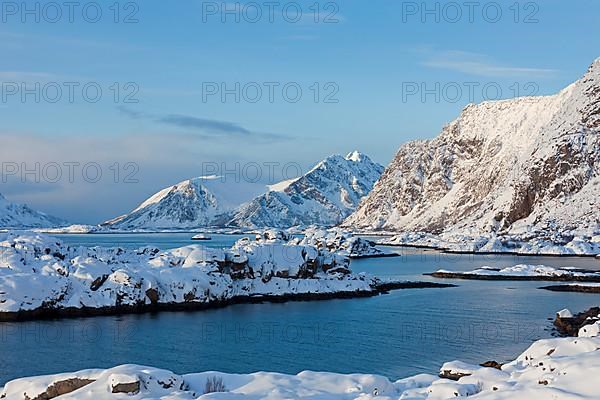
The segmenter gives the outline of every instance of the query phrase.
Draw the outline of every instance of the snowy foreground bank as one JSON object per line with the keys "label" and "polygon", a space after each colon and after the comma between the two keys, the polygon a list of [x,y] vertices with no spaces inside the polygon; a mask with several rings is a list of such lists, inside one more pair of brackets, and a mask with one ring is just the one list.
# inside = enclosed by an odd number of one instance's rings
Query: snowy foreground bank
{"label": "snowy foreground bank", "polygon": [[374,295],[394,288],[441,287],[435,284],[385,281],[362,274],[354,274],[349,270],[349,258],[326,249],[308,245],[296,244],[282,238],[275,232],[268,231],[255,240],[241,239],[230,249],[215,249],[193,245],[166,251],[148,247],[139,249],[71,247],[54,238],[39,234],[20,232],[0,234],[0,320],[89,315],[119,312],[137,312],[167,309],[199,309],[235,303],[270,300],[279,301],[298,299],[322,299],[338,297],[354,297]]}
{"label": "snowy foreground bank", "polygon": [[[495,364],[491,367],[476,366],[457,361],[446,363],[440,369],[440,376],[420,375],[392,382],[382,376],[358,374],[348,375],[320,372],[302,372],[295,376],[262,372],[245,375],[239,375],[211,372],[183,375],[144,366],[126,365],[106,370],[91,370],[55,375],[18,379],[8,383],[0,392],[0,398],[8,400],[47,399],[146,399],[203,399],[226,400],[234,399],[267,400],[296,399],[351,400],[381,399],[442,400],[468,397],[483,400],[587,400],[599,398],[600,386],[597,378],[600,374],[600,326],[597,319],[579,329],[579,337],[546,339],[535,342],[515,360],[502,366]],[[572,315],[565,309],[560,315],[567,317]]]}
{"label": "snowy foreground bank", "polygon": [[494,268],[485,266],[472,271],[462,272],[443,270],[439,270],[428,275],[438,278],[455,279],[488,280],[514,280],[535,281],[584,282],[600,282],[600,272],[590,271],[571,268],[557,268],[541,265],[531,265],[522,264],[504,268]]}
{"label": "snowy foreground bank", "polygon": [[425,233],[404,233],[380,240],[377,244],[393,246],[410,246],[436,249],[448,252],[463,253],[491,253],[527,255],[572,256],[593,256],[600,255],[600,234],[588,235],[561,234],[553,232],[536,232],[536,233],[501,235],[479,236],[470,236],[448,233],[439,236]]}

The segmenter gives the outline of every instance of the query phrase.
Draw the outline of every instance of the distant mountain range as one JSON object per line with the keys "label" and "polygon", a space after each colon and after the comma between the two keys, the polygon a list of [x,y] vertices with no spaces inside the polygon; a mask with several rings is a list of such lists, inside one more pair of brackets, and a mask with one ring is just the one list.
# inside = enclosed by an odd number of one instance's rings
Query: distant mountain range
{"label": "distant mountain range", "polygon": [[9,201],[0,193],[0,228],[48,228],[68,225],[67,222],[63,220],[32,209],[26,205],[17,204]]}
{"label": "distant mountain range", "polygon": [[436,139],[411,142],[403,145],[374,188],[355,213],[344,222],[344,226],[355,229],[434,233],[459,232],[468,235],[515,233],[531,231],[595,233],[600,232],[600,59],[593,63],[584,77],[555,95],[486,102],[467,106],[457,119],[445,127]]}
{"label": "distant mountain range", "polygon": [[337,155],[330,156],[316,165],[313,169],[299,178],[272,186],[271,190],[236,209],[225,225],[241,227],[273,227],[284,228],[294,226],[306,226],[310,225],[333,226],[339,224],[357,208],[361,200],[369,193],[385,168],[361,153],[356,151],[344,157]]}
{"label": "distant mountain range", "polygon": [[[205,177],[188,180],[162,190],[151,197],[130,213],[106,222],[102,226],[111,229],[170,229],[212,227],[271,227],[282,228],[313,225],[330,226],[338,225],[355,230],[455,234],[473,237],[541,232],[548,238],[559,232],[558,241],[567,241],[575,234],[590,238],[600,236],[600,59],[595,61],[583,78],[553,96],[526,97],[467,106],[456,120],[445,126],[438,138],[411,142],[402,146],[386,169],[359,152],[329,156],[301,177],[270,186],[267,190],[241,200],[231,185],[224,186],[220,177]],[[0,196],[0,227],[44,227],[60,225],[65,222],[24,206],[12,204]]]}
{"label": "distant mountain range", "polygon": [[355,151],[346,156],[332,155],[319,163],[307,173],[295,179],[270,186],[267,192],[256,197],[250,201],[240,205],[226,198],[225,193],[234,189],[235,184],[224,186],[221,177],[202,177],[188,180],[164,189],[152,196],[130,213],[105,222],[103,226],[113,229],[177,229],[215,226],[222,227],[276,227],[307,226],[313,224],[325,226],[332,226],[341,222],[355,210],[363,197],[367,195],[383,171],[383,166],[375,163],[362,153]]}

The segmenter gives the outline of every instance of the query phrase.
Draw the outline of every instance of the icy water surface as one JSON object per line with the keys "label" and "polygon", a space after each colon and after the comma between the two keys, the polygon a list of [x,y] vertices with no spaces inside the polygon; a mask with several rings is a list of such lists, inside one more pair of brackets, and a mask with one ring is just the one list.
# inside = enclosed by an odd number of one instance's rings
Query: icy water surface
{"label": "icy water surface", "polygon": [[[239,305],[211,311],[166,313],[9,324],[0,324],[0,385],[12,378],[92,368],[104,368],[126,363],[151,365],[183,373],[211,370],[244,373],[260,370],[294,373],[304,370],[375,373],[394,379],[418,373],[436,373],[443,362],[458,359],[475,363],[491,360],[503,362],[514,358],[534,340],[551,336],[551,318],[557,310],[567,307],[576,312],[600,304],[600,296],[591,294],[555,293],[536,289],[544,283],[526,282],[455,281],[460,287],[451,289],[403,290],[374,298],[278,304]],[[483,265],[500,266],[528,263],[600,269],[600,263],[595,259],[497,256],[449,255],[433,251],[393,248],[404,255],[397,258],[369,259],[352,261],[353,270],[414,280],[436,280],[421,275],[438,269],[469,270]],[[149,245],[168,248],[191,244],[191,234],[121,235],[60,235],[68,244],[134,247]],[[213,240],[199,243],[210,246],[227,247],[242,236],[212,235]]]}

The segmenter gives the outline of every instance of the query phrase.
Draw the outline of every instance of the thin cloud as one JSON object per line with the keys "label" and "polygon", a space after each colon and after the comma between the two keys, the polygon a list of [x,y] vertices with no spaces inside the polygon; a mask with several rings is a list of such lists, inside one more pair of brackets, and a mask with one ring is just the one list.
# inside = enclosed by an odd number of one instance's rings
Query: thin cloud
{"label": "thin cloud", "polygon": [[165,116],[158,119],[158,122],[171,125],[182,128],[198,130],[215,134],[238,135],[250,136],[253,132],[235,123],[230,122],[206,119],[183,115],[174,114]]}
{"label": "thin cloud", "polygon": [[233,137],[272,141],[282,141],[291,139],[290,137],[278,134],[258,132],[248,129],[234,122],[210,119],[180,114],[172,114],[159,116],[155,116],[123,106],[116,107],[121,114],[132,119],[146,119],[158,123],[168,125],[185,130],[205,139],[228,138]]}
{"label": "thin cloud", "polygon": [[48,81],[57,78],[57,75],[51,73],[41,72],[17,71],[0,71],[0,81],[6,82],[9,81],[30,82],[31,81]]}
{"label": "thin cloud", "polygon": [[504,78],[509,77],[525,77],[548,78],[556,75],[559,71],[552,69],[548,69],[527,67],[503,65],[489,61],[485,56],[479,54],[459,51],[449,51],[440,54],[422,63],[423,66],[454,71],[478,76]]}
{"label": "thin cloud", "polygon": [[141,119],[146,117],[147,116],[143,113],[139,111],[134,110],[125,106],[118,106],[117,108],[121,114],[122,114],[132,119]]}

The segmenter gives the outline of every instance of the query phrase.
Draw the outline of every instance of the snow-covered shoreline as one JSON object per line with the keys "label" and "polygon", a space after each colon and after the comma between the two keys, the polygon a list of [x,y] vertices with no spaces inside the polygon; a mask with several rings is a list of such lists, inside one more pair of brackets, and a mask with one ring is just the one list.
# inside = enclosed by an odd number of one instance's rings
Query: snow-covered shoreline
{"label": "snow-covered shoreline", "polygon": [[70,247],[55,238],[34,233],[17,232],[0,235],[0,320],[14,320],[101,315],[119,313],[134,313],[163,310],[184,310],[214,308],[237,303],[298,300],[313,300],[373,296],[395,289],[450,286],[431,283],[388,281],[363,274],[355,274],[350,271],[348,257],[315,246],[298,244],[278,237],[274,232],[266,232],[255,240],[241,239],[229,249],[217,249],[194,245],[163,251],[157,248],[147,247],[138,249]]}
{"label": "snow-covered shoreline", "polygon": [[406,232],[381,239],[377,242],[379,245],[405,247],[426,248],[448,253],[469,254],[504,254],[508,255],[564,257],[596,257],[600,255],[600,235],[554,235],[547,233],[533,233],[525,235],[483,236],[467,236],[454,234],[436,235],[425,233],[412,233]]}
{"label": "snow-covered shoreline", "polygon": [[470,271],[463,272],[457,271],[439,270],[428,275],[438,278],[449,279],[489,280],[509,280],[532,281],[582,282],[600,282],[600,272],[568,268],[558,268],[542,265],[532,265],[520,264],[514,266],[503,268],[494,268],[486,266]]}
{"label": "snow-covered shoreline", "polygon": [[[128,398],[134,400],[153,398],[167,400],[205,399],[220,400],[240,399],[263,400],[296,399],[351,400],[381,399],[386,400],[443,400],[467,397],[479,400],[538,400],[555,399],[586,400],[597,398],[600,387],[596,381],[600,371],[600,325],[597,317],[578,329],[578,336],[538,340],[513,361],[502,365],[494,362],[487,362],[481,365],[473,365],[458,361],[444,363],[440,368],[438,376],[423,374],[394,381],[382,376],[366,374],[345,374],[305,371],[296,375],[262,372],[247,374],[229,374],[213,371],[181,375],[165,370],[136,365],[124,365],[105,370],[93,369],[70,373],[17,379],[7,383],[0,391],[0,398],[7,400],[43,399],[52,398],[60,400],[90,398],[101,400]],[[562,310],[557,318],[574,318],[568,310]]]}

